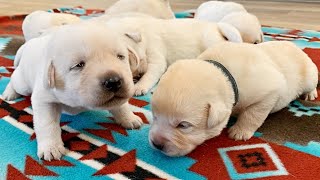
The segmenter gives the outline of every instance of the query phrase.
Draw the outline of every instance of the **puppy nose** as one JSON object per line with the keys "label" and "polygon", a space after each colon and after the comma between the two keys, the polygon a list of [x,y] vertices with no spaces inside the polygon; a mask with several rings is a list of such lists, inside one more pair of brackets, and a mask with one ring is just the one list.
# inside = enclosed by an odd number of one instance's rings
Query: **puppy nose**
{"label": "puppy nose", "polygon": [[152,141],[153,146],[159,150],[162,150],[164,147],[164,145],[155,143],[156,142]]}
{"label": "puppy nose", "polygon": [[116,92],[121,88],[122,84],[122,79],[118,76],[110,76],[112,77],[108,77],[104,83],[103,84],[103,85],[107,90],[112,92]]}

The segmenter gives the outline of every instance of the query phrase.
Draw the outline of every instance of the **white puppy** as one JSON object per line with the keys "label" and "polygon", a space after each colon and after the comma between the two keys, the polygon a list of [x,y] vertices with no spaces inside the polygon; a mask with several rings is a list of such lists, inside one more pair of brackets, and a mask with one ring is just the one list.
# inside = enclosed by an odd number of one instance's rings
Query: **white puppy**
{"label": "white puppy", "polygon": [[238,140],[246,140],[252,137],[254,133],[263,123],[269,114],[278,111],[286,106],[300,95],[305,94],[311,101],[317,97],[316,87],[318,82],[318,71],[316,66],[308,56],[291,42],[268,42],[257,45],[242,43],[226,43],[214,45],[199,56],[197,60],[179,61],[170,66],[161,79],[152,97],[152,108],[154,120],[151,126],[149,137],[150,144],[170,156],[178,156],[187,154],[206,140],[219,135],[226,126],[231,114],[238,115],[238,120],[229,130],[229,137]]}
{"label": "white puppy", "polygon": [[112,6],[105,10],[107,16],[108,15],[113,15],[130,12],[135,12],[147,14],[156,18],[165,19],[172,19],[176,17],[170,7],[169,0],[120,0],[113,4]]}
{"label": "white puppy", "polygon": [[195,19],[203,20],[213,22],[221,22],[228,23],[232,25],[238,29],[241,34],[243,41],[248,43],[252,43],[256,44],[264,41],[263,36],[261,29],[261,25],[258,19],[255,15],[248,13],[244,7],[240,4],[232,2],[209,1],[200,5],[195,14]]}
{"label": "white puppy", "polygon": [[206,48],[211,46],[216,43],[228,40],[234,42],[242,42],[241,36],[237,29],[225,23],[214,23],[199,21],[192,19],[179,19],[165,20],[153,18],[121,18],[117,19],[112,19],[107,21],[106,24],[109,28],[119,32],[139,32],[142,37],[142,41],[138,46],[145,49],[146,59],[138,69],[137,71],[144,75],[142,77],[137,83],[135,93],[137,95],[141,95],[146,93],[155,85],[166,70],[167,67],[178,59],[195,58],[203,52]]}
{"label": "white puppy", "polygon": [[137,65],[139,60],[134,50],[126,44],[119,34],[108,29],[103,25],[91,22],[85,22],[83,23],[63,26],[51,34],[30,40],[19,49],[15,61],[16,69],[13,73],[10,81],[3,94],[3,98],[7,100],[12,100],[22,95],[27,96],[31,94],[31,98],[33,110],[33,120],[38,146],[38,157],[42,157],[46,160],[59,159],[65,151],[61,137],[61,129],[59,123],[61,112],[66,112],[71,114],[75,114],[88,109],[99,109],[104,110],[108,109],[114,116],[116,122],[127,128],[139,128],[142,124],[142,120],[129,109],[128,99],[132,97],[134,90],[130,66]]}
{"label": "white puppy", "polygon": [[34,11],[25,18],[22,25],[23,34],[26,40],[27,41],[33,38],[39,37],[43,32],[51,28],[63,25],[69,24],[76,23],[80,21],[80,18],[74,15],[61,13],[51,13],[44,11]]}
{"label": "white puppy", "polygon": [[211,1],[209,1],[202,3],[197,9],[197,10],[195,14],[195,18],[198,19],[205,20],[213,22],[218,22],[222,19],[227,15],[231,13],[238,12],[247,12],[245,8],[240,4],[233,2],[212,1]]}

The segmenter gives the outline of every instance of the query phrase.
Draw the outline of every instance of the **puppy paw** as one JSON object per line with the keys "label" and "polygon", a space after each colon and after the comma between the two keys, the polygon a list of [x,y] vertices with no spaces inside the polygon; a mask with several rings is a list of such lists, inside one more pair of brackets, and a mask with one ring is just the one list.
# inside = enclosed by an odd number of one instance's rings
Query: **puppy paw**
{"label": "puppy paw", "polygon": [[134,95],[137,96],[141,96],[147,94],[150,89],[150,88],[137,84],[135,86],[135,91]]}
{"label": "puppy paw", "polygon": [[45,160],[50,161],[55,159],[56,160],[60,160],[63,154],[64,155],[67,151],[62,141],[61,142],[57,141],[59,142],[45,141],[47,142],[39,143],[38,144],[38,150],[37,154],[40,159],[42,158]]}
{"label": "puppy paw", "polygon": [[11,101],[9,100],[14,100],[20,97],[20,95],[12,88],[11,84],[8,84],[8,85],[2,95],[2,98],[5,100]]}
{"label": "puppy paw", "polygon": [[253,135],[255,133],[249,130],[246,130],[240,127],[235,124],[235,126],[234,124],[231,128],[230,127],[228,131],[229,135],[229,138],[237,140],[245,140],[243,141],[249,140]]}
{"label": "puppy paw", "polygon": [[121,126],[127,129],[136,129],[140,128],[143,124],[143,122],[141,118],[140,117],[133,114],[134,115],[127,118],[123,118],[121,121],[117,121]]}
{"label": "puppy paw", "polygon": [[315,100],[318,96],[317,90],[315,88],[314,90],[306,94],[305,95],[305,99],[306,101],[310,101]]}

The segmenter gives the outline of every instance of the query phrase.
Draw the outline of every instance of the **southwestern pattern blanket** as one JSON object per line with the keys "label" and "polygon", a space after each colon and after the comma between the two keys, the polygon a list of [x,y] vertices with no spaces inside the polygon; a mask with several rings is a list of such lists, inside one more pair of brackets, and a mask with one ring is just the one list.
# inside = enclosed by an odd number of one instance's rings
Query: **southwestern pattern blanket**
{"label": "southwestern pattern blanket", "polygon": [[[0,179],[18,180],[23,179],[127,179],[268,179],[318,179],[320,175],[320,104],[318,100],[313,102],[293,101],[288,107],[277,113],[270,115],[265,123],[258,131],[253,138],[246,142],[228,139],[225,132],[221,135],[206,142],[186,157],[174,158],[168,157],[150,148],[147,137],[149,128],[149,124],[152,120],[149,101],[152,93],[139,97],[133,97],[130,101],[131,107],[137,115],[141,116],[145,124],[141,130],[126,130],[112,122],[110,113],[103,111],[88,111],[75,116],[62,115],[61,120],[62,135],[65,145],[70,151],[61,161],[54,161],[50,162],[39,160],[36,155],[36,144],[32,121],[32,110],[29,97],[25,97],[15,101],[5,101],[0,99]],[[15,51],[24,41],[21,30],[21,24],[25,15],[19,15],[8,17],[0,17],[0,95],[7,84],[14,69],[12,68]],[[282,40],[293,41],[310,56],[315,63],[320,67],[320,32],[287,29],[264,26],[265,41]],[[58,13],[62,12],[75,14],[85,19],[101,15],[103,10],[87,10],[79,7],[77,8],[62,8],[50,10],[50,12]],[[176,13],[176,18],[192,18],[194,14],[187,12]],[[236,119],[230,118],[230,126]]]}

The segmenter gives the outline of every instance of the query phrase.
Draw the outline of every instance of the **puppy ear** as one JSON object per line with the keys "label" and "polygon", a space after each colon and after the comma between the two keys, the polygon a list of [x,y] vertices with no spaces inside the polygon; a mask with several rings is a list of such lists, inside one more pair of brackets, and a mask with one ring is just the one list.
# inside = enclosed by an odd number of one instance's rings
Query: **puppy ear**
{"label": "puppy ear", "polygon": [[131,39],[136,43],[138,43],[142,41],[142,38],[140,33],[138,32],[132,32],[128,33],[125,33],[126,36]]}
{"label": "puppy ear", "polygon": [[130,47],[128,47],[129,58],[130,68],[132,72],[136,71],[138,68],[140,63],[140,59],[137,53]]}
{"label": "puppy ear", "polygon": [[44,83],[45,87],[50,88],[54,88],[55,86],[55,68],[52,62],[49,62],[46,68],[46,71],[44,73]]}
{"label": "puppy ear", "polygon": [[229,24],[225,23],[220,23],[222,22],[218,23],[217,22],[218,27],[220,30],[221,34],[225,37],[227,41],[241,43],[243,42],[240,32],[233,26]]}
{"label": "puppy ear", "polygon": [[216,127],[224,128],[227,124],[231,114],[231,110],[226,108],[227,107],[223,104],[225,103],[209,103],[208,106],[208,116],[207,125],[208,129],[210,129]]}
{"label": "puppy ear", "polygon": [[261,42],[264,42],[264,35],[262,31],[261,34]]}

